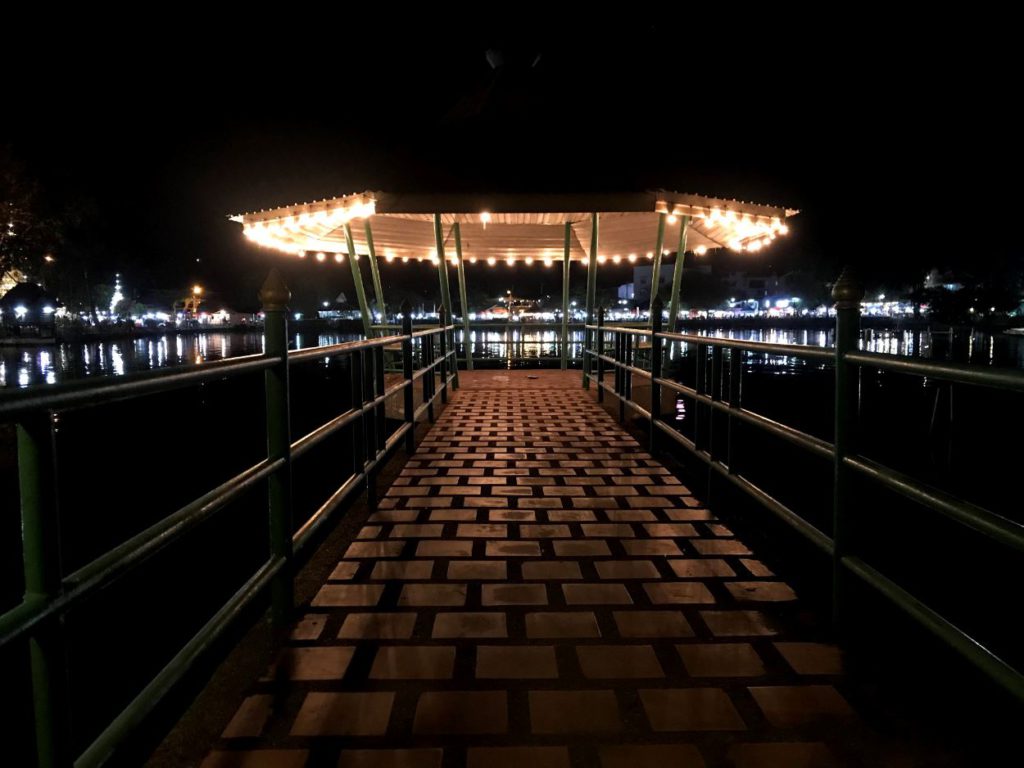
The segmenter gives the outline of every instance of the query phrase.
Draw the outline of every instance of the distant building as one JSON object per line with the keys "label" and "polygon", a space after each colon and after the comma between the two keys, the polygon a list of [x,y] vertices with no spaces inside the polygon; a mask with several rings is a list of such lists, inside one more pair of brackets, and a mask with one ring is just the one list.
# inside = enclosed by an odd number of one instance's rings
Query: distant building
{"label": "distant building", "polygon": [[[619,287],[619,298],[634,301],[639,304],[648,304],[651,299],[651,284],[653,272],[653,264],[647,264],[634,266],[633,283],[624,285]],[[658,290],[664,299],[668,300],[673,278],[674,263],[662,263],[658,280]],[[685,283],[686,275],[696,272],[711,274],[711,264],[705,261],[694,262],[692,254],[686,257],[688,264],[684,262],[683,279]],[[627,292],[631,295],[622,295]]]}
{"label": "distant building", "polygon": [[0,300],[0,323],[8,330],[18,335],[52,335],[55,314],[60,306],[56,297],[50,294],[36,283],[25,282],[17,284],[4,293]]}

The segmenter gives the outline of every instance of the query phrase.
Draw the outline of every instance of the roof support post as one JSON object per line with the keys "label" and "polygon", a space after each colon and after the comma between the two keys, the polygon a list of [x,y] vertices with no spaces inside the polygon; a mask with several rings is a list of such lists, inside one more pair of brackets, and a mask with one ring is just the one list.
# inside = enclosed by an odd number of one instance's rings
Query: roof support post
{"label": "roof support post", "polygon": [[361,313],[364,330],[365,338],[372,339],[372,319],[367,302],[357,255],[350,225],[347,221],[344,225],[344,230],[348,255],[353,277],[355,290]]}
{"label": "roof support post", "polygon": [[570,282],[571,250],[572,225],[567,221],[564,226],[565,231],[564,238],[563,273],[562,300],[562,319],[560,340],[561,370],[567,369],[569,348],[568,339]]}
{"label": "roof support post", "polygon": [[462,249],[460,225],[457,221],[453,226],[455,246],[457,257],[457,273],[463,329],[463,341],[466,366],[466,370],[473,370],[473,347],[471,337],[468,301],[467,296],[464,261]]}
{"label": "roof support post", "polygon": [[[438,270],[442,307],[444,308],[446,317],[450,319],[452,315],[451,300],[447,269],[447,263],[444,251],[444,241],[440,214],[436,212],[433,216],[436,251],[438,262]],[[455,388],[458,388],[457,365],[455,371]]]}
{"label": "roof support post", "polygon": [[[597,255],[599,240],[599,214],[595,212],[592,216],[592,223],[591,244],[588,265],[586,303],[586,318],[585,322],[587,326],[593,325],[594,319],[594,306],[596,302],[596,283]],[[585,329],[584,336],[583,367],[583,385],[585,389],[589,389],[589,377],[592,361],[588,353],[592,336],[590,329]]]}
{"label": "roof support post", "polygon": [[680,223],[679,240],[673,274],[672,287],[670,297],[669,322],[668,331],[676,332],[676,325],[679,310],[681,283],[684,266],[684,255],[686,248],[686,240],[690,216],[681,216]]}
{"label": "roof support post", "polygon": [[659,280],[667,214],[660,212],[658,222],[658,228],[657,237],[652,266],[651,289],[650,316],[653,321],[653,316],[655,305],[655,300],[659,291]]}
{"label": "roof support post", "polygon": [[377,308],[381,315],[381,323],[386,324],[387,320],[386,306],[384,300],[378,262],[374,245],[370,220],[367,218],[364,223],[366,240],[368,251],[368,257]]}

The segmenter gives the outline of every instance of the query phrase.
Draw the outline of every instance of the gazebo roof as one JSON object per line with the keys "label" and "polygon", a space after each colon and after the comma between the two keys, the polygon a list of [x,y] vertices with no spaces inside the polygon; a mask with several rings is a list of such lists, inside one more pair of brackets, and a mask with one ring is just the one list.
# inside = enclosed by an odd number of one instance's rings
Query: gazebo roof
{"label": "gazebo roof", "polygon": [[[252,242],[298,256],[332,254],[340,262],[348,252],[345,225],[349,226],[357,255],[369,253],[367,233],[371,233],[375,253],[389,261],[437,259],[433,216],[440,215],[445,256],[454,259],[453,224],[459,223],[463,256],[468,261],[546,262],[562,261],[566,223],[571,225],[570,259],[585,261],[590,249],[592,214],[599,214],[598,260],[619,262],[653,256],[659,214],[667,214],[663,252],[675,251],[683,216],[690,216],[686,249],[700,253],[717,248],[757,252],[788,231],[786,220],[799,211],[781,207],[660,190],[640,193],[532,195],[500,194],[406,194],[371,191],[232,216]],[[362,220],[367,226],[352,226]]]}

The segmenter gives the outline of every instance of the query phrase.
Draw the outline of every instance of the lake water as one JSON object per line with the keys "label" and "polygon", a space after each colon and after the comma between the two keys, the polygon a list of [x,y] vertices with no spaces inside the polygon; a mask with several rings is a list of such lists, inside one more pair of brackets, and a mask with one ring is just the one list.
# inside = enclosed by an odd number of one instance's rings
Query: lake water
{"label": "lake water", "polygon": [[[20,388],[77,379],[190,364],[263,352],[263,335],[257,332],[213,332],[203,334],[154,336],[113,341],[96,341],[34,346],[0,346],[0,388]],[[1024,368],[1024,336],[962,331],[956,333],[895,330],[865,330],[862,347],[870,351],[983,365]],[[558,330],[500,330],[471,332],[475,356],[499,365],[531,365],[559,359]],[[832,331],[789,330],[782,327],[762,330],[700,331],[704,335],[770,342],[830,346]],[[293,349],[333,344],[358,338],[352,334],[299,332],[292,335]],[[797,360],[766,356],[763,362],[784,371],[798,370],[803,364]],[[582,352],[582,332],[571,334],[571,355],[577,360]],[[461,331],[455,335],[461,350]]]}

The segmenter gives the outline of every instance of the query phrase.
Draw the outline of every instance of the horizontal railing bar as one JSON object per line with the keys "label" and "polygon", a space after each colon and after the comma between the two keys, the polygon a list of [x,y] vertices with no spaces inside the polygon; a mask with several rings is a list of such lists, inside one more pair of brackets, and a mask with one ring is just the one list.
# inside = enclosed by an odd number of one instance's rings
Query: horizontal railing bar
{"label": "horizontal railing bar", "polygon": [[385,442],[384,448],[371,460],[365,463],[363,471],[357,474],[350,475],[342,485],[332,495],[293,535],[293,546],[296,552],[301,551],[338,506],[343,503],[352,492],[359,487],[360,482],[365,481],[369,472],[397,446],[412,426],[407,421],[393,433]]}
{"label": "horizontal railing bar", "polygon": [[586,325],[585,328],[587,330],[626,333],[634,335],[647,336],[651,336],[652,332],[649,328],[637,327],[615,326],[601,325],[603,326],[593,325]]}
{"label": "horizontal railing bar", "polygon": [[753,483],[737,474],[730,473],[727,466],[712,459],[709,453],[697,449],[693,442],[660,419],[655,421],[655,425],[737,487],[746,493],[824,552],[831,555],[833,548],[832,539],[801,517],[794,511]]}
{"label": "horizontal railing bar", "polygon": [[1024,702],[1024,676],[972,637],[865,562],[856,557],[844,557],[840,560],[846,568],[891,601],[904,612],[963,657],[1018,700]]}
{"label": "horizontal railing bar", "polygon": [[330,516],[332,512],[346,500],[351,493],[359,488],[366,476],[365,471],[350,475],[342,484],[309,518],[293,535],[293,547],[296,552],[302,551],[310,540]]}
{"label": "horizontal railing bar", "polygon": [[658,337],[666,340],[720,347],[746,351],[832,361],[835,357],[834,349],[826,347],[818,347],[806,345],[783,344],[732,339],[721,337],[700,336],[670,332],[661,332]]}
{"label": "horizontal railing bar", "polygon": [[856,351],[845,354],[843,360],[857,365],[880,368],[896,372],[932,377],[964,384],[972,384],[1019,391],[1024,391],[1024,371],[1009,369],[992,370],[969,365],[918,359],[880,353]]}
{"label": "horizontal railing bar", "polygon": [[358,420],[364,412],[360,409],[350,409],[291,443],[290,451],[292,460],[297,459],[320,442],[345,426]]}
{"label": "horizontal railing bar", "polygon": [[385,346],[401,341],[407,337],[400,335],[390,335],[371,339],[357,340],[322,346],[313,347],[297,350],[289,351],[288,357],[289,363],[301,363],[313,360]]}
{"label": "horizontal railing bar", "polygon": [[445,326],[435,326],[427,327],[419,331],[415,331],[411,334],[411,338],[416,338],[439,333],[442,331],[449,331],[457,329],[455,325],[447,325]]}
{"label": "horizontal railing bar", "polygon": [[659,378],[657,383],[708,405],[717,410],[759,427],[770,433],[806,449],[819,456],[830,459],[834,457],[834,445],[829,442],[776,421],[755,412],[740,408],[731,408],[727,401],[716,400],[704,393],[697,393],[695,389],[669,379]]}
{"label": "horizontal railing bar", "polygon": [[282,466],[284,458],[273,461],[265,460],[177,511],[64,578],[65,592],[49,602],[36,601],[30,607],[28,599],[20,606],[0,616],[0,648],[23,636],[50,617],[67,611],[73,604],[119,577],[163,548],[176,541],[235,497]]}
{"label": "horizontal railing bar", "polygon": [[106,763],[120,743],[139,727],[164,697],[195,665],[197,661],[224,633],[247,607],[262,593],[285,564],[285,558],[267,561],[214,615],[110,724],[74,762],[75,768],[90,768]]}
{"label": "horizontal railing bar", "polygon": [[844,463],[876,481],[885,487],[946,516],[996,541],[1019,551],[1024,551],[1024,525],[924,484],[904,474],[861,456],[845,456]]}
{"label": "horizontal railing bar", "polygon": [[60,410],[75,407],[103,404],[122,399],[132,398],[187,386],[226,376],[234,376],[267,369],[279,363],[279,359],[258,354],[224,359],[176,369],[163,368],[88,381],[79,381],[33,388],[0,394],[0,419],[8,420],[33,410]]}

